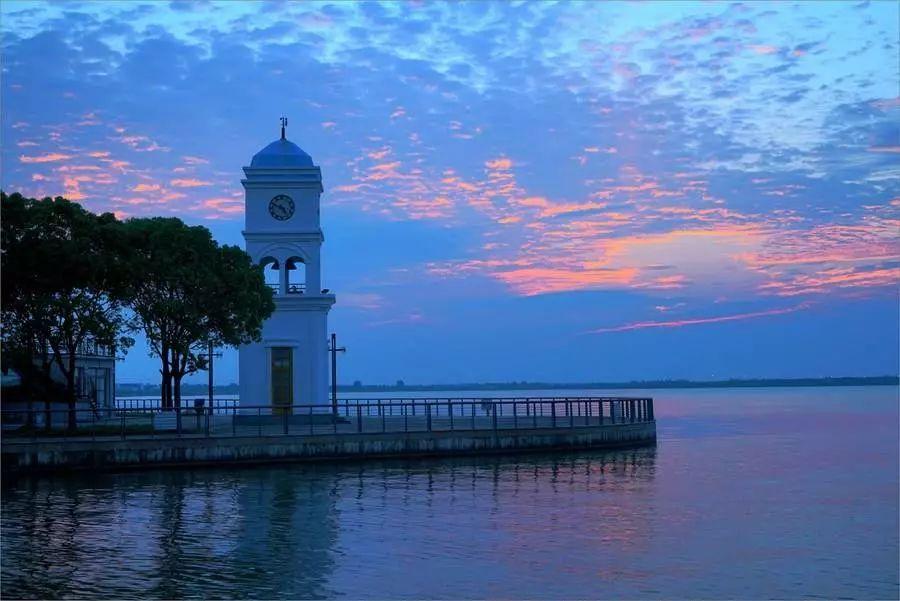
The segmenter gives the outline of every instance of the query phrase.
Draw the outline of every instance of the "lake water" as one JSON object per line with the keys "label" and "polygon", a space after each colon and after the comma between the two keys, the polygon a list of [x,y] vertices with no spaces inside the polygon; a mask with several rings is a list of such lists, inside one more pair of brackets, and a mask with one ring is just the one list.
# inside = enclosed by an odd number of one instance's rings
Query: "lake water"
{"label": "lake water", "polygon": [[[897,598],[900,593],[898,523],[898,389],[893,387],[619,391],[622,395],[655,397],[659,439],[657,447],[614,452],[589,452],[453,459],[91,474],[3,481],[1,597],[36,597],[453,598]],[[594,394],[598,391],[563,391],[556,394]]]}

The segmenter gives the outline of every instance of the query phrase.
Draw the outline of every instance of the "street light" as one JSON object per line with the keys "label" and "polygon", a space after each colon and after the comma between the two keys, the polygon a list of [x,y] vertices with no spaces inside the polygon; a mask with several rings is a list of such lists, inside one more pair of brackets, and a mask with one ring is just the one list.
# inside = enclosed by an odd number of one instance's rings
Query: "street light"
{"label": "street light", "polygon": [[336,419],[338,411],[337,398],[337,375],[336,371],[337,365],[336,357],[338,352],[346,352],[346,347],[337,347],[336,338],[336,334],[332,332],[330,343],[328,350],[331,354],[331,372],[332,404],[333,414]]}
{"label": "street light", "polygon": [[213,361],[214,357],[222,358],[222,354],[214,352],[213,341],[208,341],[208,351],[204,354],[200,354],[201,358],[204,355],[208,357],[208,393],[209,413],[212,414],[213,412],[214,394],[213,389]]}

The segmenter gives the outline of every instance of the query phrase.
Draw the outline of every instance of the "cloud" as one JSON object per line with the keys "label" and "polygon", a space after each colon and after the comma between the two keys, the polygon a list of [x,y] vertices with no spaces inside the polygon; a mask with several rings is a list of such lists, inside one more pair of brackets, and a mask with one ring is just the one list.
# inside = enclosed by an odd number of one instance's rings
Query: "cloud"
{"label": "cloud", "polygon": [[[92,207],[142,214],[185,214],[240,221],[239,166],[278,135],[277,116],[290,111],[288,135],[312,155],[326,176],[323,213],[338,222],[403,223],[446,253],[435,258],[415,248],[419,272],[452,286],[462,278],[494,281],[505,294],[531,296],[593,290],[625,290],[657,298],[676,291],[696,299],[727,293],[760,297],[876,293],[890,287],[894,255],[888,233],[895,220],[897,120],[896,74],[883,72],[895,41],[893,11],[876,6],[826,19],[807,6],[683,5],[637,17],[624,14],[610,31],[604,5],[423,5],[412,16],[389,7],[334,5],[318,19],[296,5],[273,5],[261,14],[237,4],[227,18],[212,5],[191,11],[205,23],[197,30],[162,5],[140,10],[147,27],[134,28],[134,15],[112,5],[95,15],[76,7],[56,19],[24,16],[3,45],[6,56],[4,141],[39,145],[27,156],[3,155],[3,185],[76,194]],[[255,86],[234,86],[234,73],[254,73]],[[87,167],[101,169],[109,177],[86,179]],[[869,47],[846,29],[878,41]],[[819,247],[834,261],[813,261]]]}
{"label": "cloud", "polygon": [[719,316],[665,321],[650,321],[636,322],[618,326],[594,329],[587,333],[593,334],[620,332],[651,328],[678,328],[687,326],[736,321],[787,314],[809,308],[809,304],[805,303],[791,307]]}
{"label": "cloud", "polygon": [[19,158],[20,162],[25,163],[43,163],[56,162],[70,159],[73,156],[66,154],[54,152],[52,153],[48,153],[43,155],[33,156],[20,155]]}
{"label": "cloud", "polygon": [[199,187],[212,185],[212,182],[190,178],[176,178],[178,179],[173,179],[169,182],[171,186],[178,187],[186,188]]}

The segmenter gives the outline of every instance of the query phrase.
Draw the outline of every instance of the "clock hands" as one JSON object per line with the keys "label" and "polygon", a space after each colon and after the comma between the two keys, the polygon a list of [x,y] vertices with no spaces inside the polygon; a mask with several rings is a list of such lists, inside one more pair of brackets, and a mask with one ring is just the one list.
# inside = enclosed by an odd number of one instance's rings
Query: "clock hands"
{"label": "clock hands", "polygon": [[269,210],[273,217],[280,220],[286,220],[292,216],[294,208],[293,202],[288,197],[279,197],[270,202]]}

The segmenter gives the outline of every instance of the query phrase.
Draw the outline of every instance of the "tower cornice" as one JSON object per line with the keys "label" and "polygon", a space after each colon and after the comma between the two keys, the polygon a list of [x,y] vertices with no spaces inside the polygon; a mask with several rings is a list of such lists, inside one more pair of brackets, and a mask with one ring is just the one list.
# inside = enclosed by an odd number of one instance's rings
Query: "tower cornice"
{"label": "tower cornice", "polygon": [[248,232],[244,230],[242,233],[246,242],[272,243],[285,242],[285,241],[303,243],[301,242],[320,243],[324,242],[324,235],[321,229],[314,231],[281,231],[283,230],[269,232],[263,231]]}
{"label": "tower cornice", "polygon": [[274,296],[274,300],[277,311],[323,311],[327,312],[335,303],[336,299],[335,295],[330,293],[326,294],[318,293],[320,294],[305,294],[299,295],[295,294]]}
{"label": "tower cornice", "polygon": [[240,180],[245,189],[254,188],[265,188],[275,186],[286,189],[317,189],[319,193],[323,191],[321,171],[318,166],[299,168],[243,167],[246,178]]}

